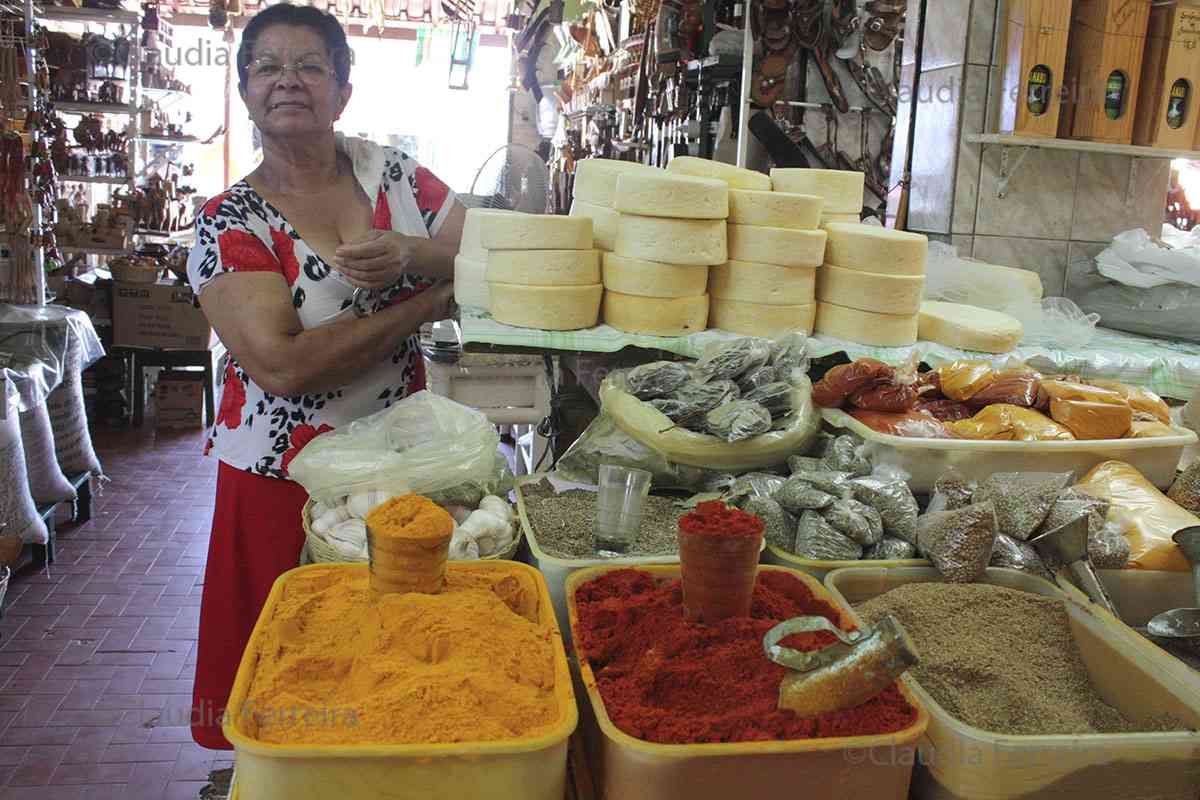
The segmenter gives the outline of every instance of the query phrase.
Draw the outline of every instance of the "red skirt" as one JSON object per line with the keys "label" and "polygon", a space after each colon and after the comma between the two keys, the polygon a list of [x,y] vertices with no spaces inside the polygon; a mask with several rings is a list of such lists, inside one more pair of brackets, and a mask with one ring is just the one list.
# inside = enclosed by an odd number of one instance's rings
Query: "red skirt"
{"label": "red skirt", "polygon": [[203,747],[222,750],[233,749],[222,733],[222,719],[244,648],[275,580],[284,572],[298,566],[305,540],[300,513],[308,497],[303,487],[295,482],[259,476],[219,463],[214,516],[204,580],[191,722],[193,739]]}

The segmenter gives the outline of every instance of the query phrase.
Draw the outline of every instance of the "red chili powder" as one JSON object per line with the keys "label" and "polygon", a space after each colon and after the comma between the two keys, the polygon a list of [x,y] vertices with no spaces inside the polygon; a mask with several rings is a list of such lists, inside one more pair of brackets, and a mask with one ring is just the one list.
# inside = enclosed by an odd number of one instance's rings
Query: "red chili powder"
{"label": "red chili powder", "polygon": [[[796,616],[823,616],[839,624],[838,610],[814,596],[801,581],[784,572],[762,570],[757,577],[751,617],[726,619],[714,625],[687,623],[683,618],[680,581],[659,581],[648,573],[637,570],[612,571],[579,587],[576,593],[578,622],[574,637],[593,669],[608,715],[619,729],[636,738],[657,743],[707,743],[782,740],[882,734],[900,731],[914,723],[918,712],[903,698],[895,684],[863,706],[806,719],[777,708],[779,686],[787,670],[766,658],[762,646],[763,635],[777,623]],[[829,632],[788,636],[784,645],[801,650],[817,649],[835,641]]]}
{"label": "red chili powder", "polygon": [[719,501],[709,501],[698,504],[696,509],[680,518],[678,525],[681,531],[698,535],[751,537],[761,534],[764,528],[763,519],[734,507],[730,507]]}

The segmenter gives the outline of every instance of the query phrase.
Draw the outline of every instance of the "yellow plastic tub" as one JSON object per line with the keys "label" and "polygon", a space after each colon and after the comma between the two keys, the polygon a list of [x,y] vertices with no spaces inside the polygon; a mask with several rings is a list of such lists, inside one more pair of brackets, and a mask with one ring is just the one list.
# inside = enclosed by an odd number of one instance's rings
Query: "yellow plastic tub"
{"label": "yellow plastic tub", "polygon": [[[996,734],[962,723],[947,712],[909,675],[901,679],[929,710],[932,719],[920,744],[920,757],[914,777],[912,797],[924,800],[1099,800],[1117,799],[1196,800],[1200,785],[1200,732],[1023,736]],[[1073,633],[1094,686],[1106,701],[1132,718],[1170,713],[1194,728],[1200,727],[1200,676],[1188,676],[1181,665],[1154,647],[1131,647],[1133,632],[1113,624],[1112,618],[1074,600],[1046,581],[1007,569],[988,568],[986,583],[1065,600]],[[830,572],[824,582],[841,604],[848,607],[909,583],[942,581],[933,568],[884,569],[854,568]]]}
{"label": "yellow plastic tub", "polygon": [[[448,571],[523,575],[537,586],[539,598],[539,621],[554,628],[556,693],[561,715],[557,728],[544,736],[512,740],[439,744],[365,745],[280,745],[258,741],[241,730],[242,712],[258,662],[260,640],[289,579],[308,570],[329,570],[330,564],[304,566],[287,572],[276,581],[253,632],[238,671],[228,707],[223,733],[235,747],[238,793],[245,800],[562,800],[566,788],[567,740],[576,727],[578,715],[569,669],[544,580],[534,568],[514,562],[449,562]],[[365,565],[332,565],[350,572],[366,572]]]}
{"label": "yellow plastic tub", "polygon": [[[643,741],[618,730],[607,714],[589,663],[576,648],[575,653],[592,712],[584,717],[601,797],[607,800],[755,800],[773,798],[861,798],[865,800],[904,800],[908,795],[917,742],[929,722],[929,715],[915,694],[901,684],[902,694],[919,711],[917,721],[905,731],[884,735],[783,741],[670,745]],[[579,622],[574,596],[580,584],[620,567],[601,567],[576,571],[566,579],[567,600],[572,628]],[[815,579],[799,571],[764,565],[759,569],[787,571],[803,582],[816,596],[839,608],[841,604]],[[680,576],[678,564],[636,567],[664,580]]]}
{"label": "yellow plastic tub", "polygon": [[839,560],[829,561],[805,559],[791,553],[771,543],[767,543],[763,558],[764,563],[787,567],[802,571],[820,580],[833,570],[866,566],[887,569],[906,567],[928,567],[931,563],[926,559],[868,560]]}

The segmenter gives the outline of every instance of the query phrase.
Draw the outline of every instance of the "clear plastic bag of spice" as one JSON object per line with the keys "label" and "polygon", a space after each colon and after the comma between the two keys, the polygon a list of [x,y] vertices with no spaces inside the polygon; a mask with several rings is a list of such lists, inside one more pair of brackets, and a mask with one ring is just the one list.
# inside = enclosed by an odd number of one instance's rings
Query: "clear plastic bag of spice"
{"label": "clear plastic bag of spice", "polygon": [[991,502],[982,502],[961,509],[924,515],[919,519],[917,542],[919,550],[928,558],[948,582],[974,582],[984,575],[994,549],[997,531],[995,508]]}
{"label": "clear plastic bag of spice", "polygon": [[694,366],[702,380],[736,379],[743,375],[768,363],[772,356],[773,348],[771,340],[757,337],[747,337],[728,342],[718,343],[707,348]]}
{"label": "clear plastic bag of spice", "polygon": [[768,431],[771,426],[771,412],[760,404],[746,399],[726,403],[705,414],[705,431],[729,443],[734,443],[746,440]]}
{"label": "clear plastic bag of spice", "polygon": [[624,374],[629,393],[642,400],[651,400],[671,396],[692,379],[692,372],[688,365],[675,362],[659,361],[635,367]]}
{"label": "clear plastic bag of spice", "polygon": [[982,482],[974,493],[973,499],[975,503],[990,502],[994,504],[999,532],[1021,541],[1027,541],[1031,536],[1045,521],[1063,488],[1071,481],[1071,473],[1031,473],[997,473]]}

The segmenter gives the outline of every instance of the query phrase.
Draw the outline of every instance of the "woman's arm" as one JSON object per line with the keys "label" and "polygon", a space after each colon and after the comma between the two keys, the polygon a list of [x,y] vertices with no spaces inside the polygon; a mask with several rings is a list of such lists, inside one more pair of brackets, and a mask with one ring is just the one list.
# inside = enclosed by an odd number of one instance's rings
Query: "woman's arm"
{"label": "woman's arm", "polygon": [[351,383],[366,371],[385,361],[424,323],[447,318],[453,293],[452,284],[439,284],[407,300],[385,308],[368,317],[349,319],[305,330],[297,314],[285,279],[279,274],[264,272],[232,272],[219,275],[206,286],[199,300],[204,312],[223,342],[254,381],[270,394],[287,397],[332,391]]}
{"label": "woman's arm", "polygon": [[335,252],[334,265],[355,285],[370,289],[378,289],[393,285],[405,273],[422,275],[430,278],[452,280],[454,273],[454,259],[459,251],[466,210],[461,203],[455,202],[434,238],[411,237],[393,231],[373,230],[361,240],[339,246]]}

